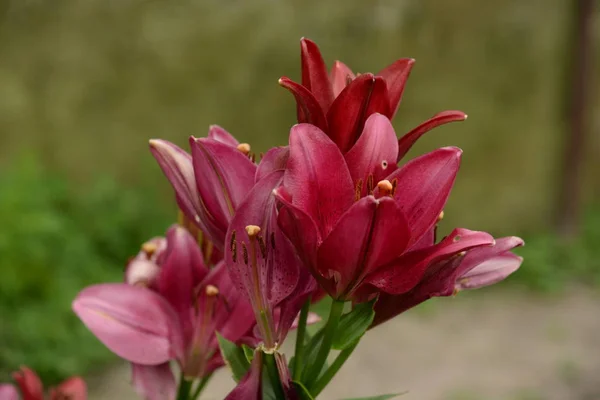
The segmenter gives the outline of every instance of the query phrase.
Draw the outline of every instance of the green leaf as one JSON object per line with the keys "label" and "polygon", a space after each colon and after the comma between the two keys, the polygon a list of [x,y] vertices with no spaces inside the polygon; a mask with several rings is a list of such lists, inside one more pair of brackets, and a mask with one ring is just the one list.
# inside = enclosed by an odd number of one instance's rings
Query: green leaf
{"label": "green leaf", "polygon": [[302,383],[297,381],[292,382],[295,387],[300,400],[314,400],[314,399],[308,390]]}
{"label": "green leaf", "polygon": [[400,392],[402,393],[380,395],[368,397],[355,398],[343,399],[344,400],[386,400],[406,394],[408,392]]}
{"label": "green leaf", "polygon": [[237,346],[232,342],[217,333],[217,336],[222,356],[232,372],[235,381],[238,383],[250,368],[250,363],[243,348]]}
{"label": "green leaf", "polygon": [[254,357],[254,349],[250,347],[245,344],[242,344],[242,348],[248,363],[251,363]]}
{"label": "green leaf", "polygon": [[371,324],[375,315],[373,308],[376,300],[372,300],[372,301],[360,304],[356,306],[348,313],[343,315],[333,340],[332,348],[338,350],[343,350],[347,348],[359,339],[364,334]]}

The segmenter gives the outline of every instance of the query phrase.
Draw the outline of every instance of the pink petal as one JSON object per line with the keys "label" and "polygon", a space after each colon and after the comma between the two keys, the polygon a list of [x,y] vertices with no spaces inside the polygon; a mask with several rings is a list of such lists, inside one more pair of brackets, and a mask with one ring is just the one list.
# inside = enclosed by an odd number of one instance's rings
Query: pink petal
{"label": "pink petal", "polygon": [[90,286],[82,290],[75,299],[72,306],[73,310],[87,327],[92,331],[101,342],[117,355],[132,362],[148,365],[158,365],[182,354],[181,332],[178,319],[170,305],[158,294],[146,288],[114,283]]}
{"label": "pink petal", "polygon": [[302,86],[311,91],[323,110],[327,111],[333,100],[333,94],[326,67],[320,51],[317,45],[309,39],[303,38],[301,40]]}
{"label": "pink petal", "polygon": [[256,166],[249,158],[237,149],[214,140],[204,138],[196,139],[192,137],[190,139],[195,177],[198,191],[206,214],[199,217],[208,220],[205,232],[218,250],[223,250],[225,234],[230,221],[239,205],[253,186]]}
{"label": "pink petal", "polygon": [[12,373],[13,378],[19,387],[23,398],[23,400],[43,400],[44,396],[43,389],[43,385],[40,379],[36,373],[32,370],[25,366],[21,366],[20,371]]}
{"label": "pink petal", "polygon": [[175,398],[177,387],[171,368],[168,362],[158,365],[151,366],[132,363],[132,384],[137,394],[145,400],[171,400]]}
{"label": "pink petal", "polygon": [[[397,185],[394,197],[404,212],[411,227],[413,236],[411,244],[417,241],[434,226],[448,198],[459,168],[462,151],[455,147],[446,147],[434,151],[412,160],[391,175],[387,179],[391,181],[397,180]],[[375,194],[376,198],[378,194],[377,188]]]}
{"label": "pink petal", "polygon": [[276,147],[272,148],[263,156],[257,169],[255,178],[255,182],[257,182],[266,176],[275,171],[281,170],[285,170],[289,156],[289,146],[283,146],[281,147]]}
{"label": "pink petal", "polygon": [[235,148],[240,144],[237,139],[227,131],[223,128],[217,125],[210,125],[207,137],[210,139],[217,141]]}
{"label": "pink petal", "polygon": [[322,237],[327,236],[341,215],[352,205],[354,198],[354,190],[351,177],[342,154],[335,144],[320,130],[312,125],[300,124],[293,127],[290,134],[290,155],[284,178],[284,187],[291,196],[292,204],[310,216],[316,222]]}
{"label": "pink petal", "polygon": [[337,96],[327,114],[328,126],[328,134],[337,145],[344,154],[354,145],[362,131],[370,98],[375,86],[375,77],[371,74],[363,74],[354,80]]}
{"label": "pink petal", "polygon": [[390,198],[384,198],[376,200],[372,195],[359,200],[341,217],[338,223],[319,248],[318,253],[319,272],[331,282],[326,288],[333,298],[347,298],[367,274],[386,263],[391,261],[402,254],[410,238],[410,232],[403,215],[397,204]]}
{"label": "pink petal", "polygon": [[262,361],[263,353],[259,351],[255,353],[249,370],[238,384],[227,396],[224,400],[262,400],[262,384],[261,380],[262,374]]}
{"label": "pink petal", "polygon": [[18,400],[20,399],[20,395],[17,389],[14,385],[10,384],[0,384],[0,400]]}
{"label": "pink petal", "polygon": [[390,121],[384,116],[380,114],[373,114],[367,120],[363,131],[359,139],[349,152],[345,154],[345,159],[355,186],[359,180],[362,180],[362,190],[360,194],[362,196],[368,195],[367,181],[369,176],[373,176],[372,180],[375,185],[397,169],[396,162],[398,148],[396,134]]}
{"label": "pink petal", "polygon": [[460,111],[445,111],[437,114],[432,117],[401,137],[398,141],[399,153],[398,151],[397,161],[401,160],[423,134],[438,126],[452,122],[466,120],[467,116],[466,114]]}
{"label": "pink petal", "polygon": [[401,100],[404,89],[415,60],[407,58],[405,59],[399,59],[378,73],[377,76],[381,76],[385,79],[389,93],[390,109],[392,112],[391,119],[395,115]]}
{"label": "pink petal", "polygon": [[279,78],[279,84],[290,91],[294,96],[296,100],[298,111],[298,123],[309,123],[316,126],[325,131],[327,130],[327,121],[323,109],[313,94],[308,88],[293,81],[286,77]]}
{"label": "pink petal", "polygon": [[335,61],[330,73],[330,81],[332,86],[334,98],[336,98],[351,81],[355,79],[355,75],[347,65],[340,61]]}
{"label": "pink petal", "polygon": [[61,400],[65,399],[74,400],[87,400],[87,386],[84,380],[80,377],[71,377],[60,384],[58,387],[51,389],[50,394],[50,400]]}
{"label": "pink petal", "polygon": [[441,242],[434,246],[405,254],[398,259],[387,266],[376,271],[365,279],[367,282],[385,292],[394,295],[405,293],[415,287],[424,276],[429,266],[468,250],[482,246],[488,246],[494,243],[493,237],[486,232],[471,231],[464,229],[456,229]]}

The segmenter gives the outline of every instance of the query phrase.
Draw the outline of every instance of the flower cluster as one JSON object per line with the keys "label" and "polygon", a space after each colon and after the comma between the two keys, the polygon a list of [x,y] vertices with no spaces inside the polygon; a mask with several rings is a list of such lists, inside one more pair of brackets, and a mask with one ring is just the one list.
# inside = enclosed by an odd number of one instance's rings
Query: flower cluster
{"label": "flower cluster", "polygon": [[[189,139],[190,153],[165,140],[151,139],[150,149],[173,188],[181,214],[180,222],[169,229],[165,237],[148,241],[128,264],[123,283],[96,284],[81,291],[72,307],[84,324],[113,352],[132,363],[132,383],[143,398],[153,400],[196,399],[214,370],[228,363],[238,384],[226,399],[314,399],[330,381],[366,331],[435,296],[443,296],[496,283],[518,269],[522,260],[510,251],[524,242],[515,237],[495,239],[488,233],[458,228],[438,242],[435,232],[458,172],[462,153],[457,147],[443,147],[399,165],[418,138],[434,127],[467,118],[459,111],[442,111],[398,139],[390,120],[397,111],[414,59],[400,59],[376,74],[356,74],[338,60],[329,73],[317,45],[304,38],[301,42],[302,83],[283,77],[278,82],[292,93],[296,101],[298,124],[291,128],[288,146],[272,148],[256,161],[250,145],[241,143],[220,126],[210,126],[207,137]],[[319,319],[308,311],[311,303],[330,296],[332,308],[324,326],[310,338],[305,326]],[[294,357],[289,364],[280,350],[291,328],[298,328]],[[330,367],[323,367],[332,349],[341,351]],[[171,368],[178,366],[182,380],[177,384]]]}

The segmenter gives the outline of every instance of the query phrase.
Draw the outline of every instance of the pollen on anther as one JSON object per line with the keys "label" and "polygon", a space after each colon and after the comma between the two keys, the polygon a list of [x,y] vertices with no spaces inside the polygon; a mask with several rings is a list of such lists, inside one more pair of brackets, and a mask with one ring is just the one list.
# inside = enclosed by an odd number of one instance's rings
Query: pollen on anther
{"label": "pollen on anther", "polygon": [[243,259],[245,264],[248,265],[248,252],[246,246],[244,242],[242,242],[242,251]]}
{"label": "pollen on anther", "polygon": [[262,236],[258,235],[257,238],[261,252],[261,253],[264,259],[265,258],[267,257],[267,251],[265,243]]}
{"label": "pollen on anther", "polygon": [[358,179],[355,189],[355,201],[361,200],[360,199],[362,195],[363,184],[363,180],[362,179]]}
{"label": "pollen on anther", "polygon": [[236,232],[234,229],[232,232],[230,243],[230,249],[232,254],[232,258],[233,262],[237,262],[237,247],[236,236]]}
{"label": "pollen on anther", "polygon": [[270,238],[271,244],[271,248],[274,249],[275,249],[275,236],[274,232],[271,232]]}
{"label": "pollen on anther", "polygon": [[141,248],[144,253],[145,253],[147,257],[151,257],[156,251],[157,250],[157,246],[155,243],[151,242],[145,242],[142,246]]}
{"label": "pollen on anther", "polygon": [[444,211],[442,210],[439,215],[437,221],[438,222],[442,220],[443,220],[444,216]]}
{"label": "pollen on anther", "polygon": [[372,174],[367,177],[367,193],[368,195],[372,195],[373,194],[374,186],[374,178]]}
{"label": "pollen on anther", "polygon": [[249,155],[251,148],[249,144],[247,143],[240,143],[237,147],[237,149],[245,155]]}
{"label": "pollen on anther", "polygon": [[382,180],[377,183],[377,186],[379,190],[381,195],[384,196],[390,195],[393,189],[393,187],[392,183],[388,180]]}
{"label": "pollen on anther", "polygon": [[217,296],[219,293],[219,291],[217,287],[209,284],[209,285],[206,286],[205,291],[206,295],[212,297]]}
{"label": "pollen on anther", "polygon": [[260,233],[261,229],[259,226],[253,225],[249,225],[245,227],[245,231],[246,230],[248,236],[251,238],[255,237]]}

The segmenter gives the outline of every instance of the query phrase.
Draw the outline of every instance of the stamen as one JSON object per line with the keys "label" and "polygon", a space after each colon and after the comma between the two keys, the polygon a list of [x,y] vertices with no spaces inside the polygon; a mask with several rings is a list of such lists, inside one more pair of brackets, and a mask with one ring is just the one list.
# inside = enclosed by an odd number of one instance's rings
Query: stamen
{"label": "stamen", "polygon": [[362,179],[358,179],[355,189],[355,201],[361,200],[360,199],[362,195],[363,184],[363,180]]}
{"label": "stamen", "polygon": [[240,143],[237,147],[237,149],[245,155],[249,155],[251,148],[249,144],[247,143]]}
{"label": "stamen", "polygon": [[246,246],[244,242],[242,242],[242,247],[243,259],[245,264],[248,265],[248,254]]}
{"label": "stamen", "polygon": [[262,236],[258,235],[257,238],[261,252],[263,258],[266,258],[267,256],[267,251],[265,243]]}
{"label": "stamen", "polygon": [[258,235],[260,233],[261,229],[259,226],[253,225],[249,225],[245,227],[245,229],[250,239],[252,239]]}
{"label": "stamen", "polygon": [[151,242],[145,242],[141,247],[142,250],[146,255],[149,259],[155,253],[157,249],[157,245],[155,243]]}
{"label": "stamen", "polygon": [[372,174],[367,177],[367,193],[368,195],[372,195],[373,194],[374,186],[374,178]]}
{"label": "stamen", "polygon": [[237,248],[236,235],[236,231],[234,230],[233,229],[230,244],[230,248],[232,255],[232,259],[234,263],[237,262]]}
{"label": "stamen", "polygon": [[388,180],[382,180],[377,183],[377,186],[380,192],[381,196],[386,196],[391,195],[391,193],[393,189],[393,187],[392,183]]}
{"label": "stamen", "polygon": [[437,222],[441,222],[439,221],[443,220],[444,216],[444,211],[442,210],[439,215],[437,221]]}
{"label": "stamen", "polygon": [[274,232],[271,232],[270,238],[271,240],[271,247],[274,251],[275,247],[275,237]]}
{"label": "stamen", "polygon": [[255,163],[256,159],[256,155],[255,153],[251,153],[249,157],[252,162]]}
{"label": "stamen", "polygon": [[395,196],[396,190],[397,190],[398,182],[398,178],[394,178],[391,183],[392,183],[392,187],[391,196]]}

